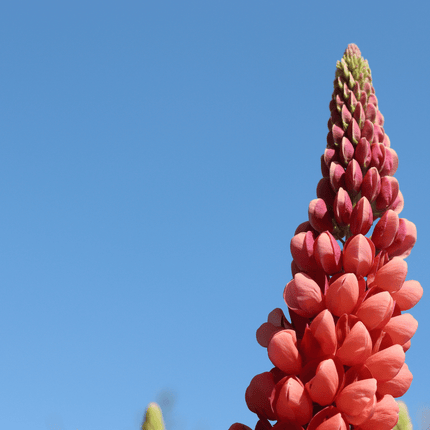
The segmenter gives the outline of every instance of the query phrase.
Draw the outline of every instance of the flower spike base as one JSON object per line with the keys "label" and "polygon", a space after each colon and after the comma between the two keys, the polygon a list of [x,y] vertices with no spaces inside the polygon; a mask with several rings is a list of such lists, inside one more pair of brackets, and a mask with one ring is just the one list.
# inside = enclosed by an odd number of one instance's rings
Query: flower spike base
{"label": "flower spike base", "polygon": [[[418,323],[408,311],[420,300],[423,290],[419,282],[407,279],[407,259],[416,241],[417,233],[414,223],[399,217],[405,203],[394,175],[398,166],[398,157],[384,129],[384,118],[379,109],[369,66],[356,45],[350,44],[337,64],[328,125],[327,146],[321,158],[322,177],[317,186],[317,198],[310,202],[307,221],[298,226],[290,245],[292,257],[292,279],[285,287],[283,297],[289,312],[290,322],[280,308],[273,310],[257,332],[257,341],[266,349],[274,368],[255,376],[246,390],[245,397],[248,408],[258,416],[255,430],[391,430],[397,425],[399,418],[399,404],[394,400],[407,392],[413,376],[404,360]],[[246,425],[235,423],[229,430],[251,430]]]}

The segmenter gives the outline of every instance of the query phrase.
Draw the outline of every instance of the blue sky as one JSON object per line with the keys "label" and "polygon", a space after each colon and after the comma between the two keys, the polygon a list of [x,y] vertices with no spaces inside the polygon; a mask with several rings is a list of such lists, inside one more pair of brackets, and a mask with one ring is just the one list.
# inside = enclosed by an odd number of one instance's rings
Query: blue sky
{"label": "blue sky", "polygon": [[418,430],[423,407],[430,408],[429,334],[429,224],[428,130],[430,6],[425,2],[362,2],[355,4],[333,2],[223,1],[65,1],[5,2],[0,15],[1,61],[0,248],[1,255],[0,370],[0,429],[67,430],[137,430],[147,404],[169,391],[176,397],[167,430],[226,430],[235,420],[254,426],[257,418],[245,408],[244,392],[253,376],[271,368],[266,352],[255,340],[255,331],[274,307],[286,308],[282,298],[283,286],[291,279],[289,243],[297,225],[307,219],[307,209],[321,175],[320,156],[324,150],[335,66],[349,43],[356,43],[369,63],[387,134],[401,161],[396,175],[406,201],[402,216],[418,225],[418,242],[408,260],[409,278],[419,280],[426,291],[422,300],[411,312],[420,324],[406,359],[415,379],[405,398]]}

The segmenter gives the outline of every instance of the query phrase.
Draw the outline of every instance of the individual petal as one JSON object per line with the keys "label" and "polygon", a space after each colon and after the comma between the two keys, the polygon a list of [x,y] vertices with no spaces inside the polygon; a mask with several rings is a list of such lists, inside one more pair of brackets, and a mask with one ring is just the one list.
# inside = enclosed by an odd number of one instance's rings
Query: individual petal
{"label": "individual petal", "polygon": [[245,400],[248,407],[251,411],[255,413],[261,418],[265,418],[271,420],[276,420],[276,415],[273,410],[271,405],[270,398],[275,387],[276,383],[273,374],[270,372],[265,372],[255,376],[251,381],[245,393]]}
{"label": "individual petal", "polygon": [[369,230],[373,223],[373,212],[370,203],[366,197],[362,197],[357,203],[354,208],[351,215],[350,222],[350,229],[352,234],[355,235],[360,234],[365,235]]}
{"label": "individual petal", "polygon": [[295,262],[301,271],[305,271],[306,272],[316,270],[318,267],[315,260],[314,255],[314,243],[315,241],[314,234],[310,231],[298,233],[294,236],[291,241],[290,246],[291,253]]}
{"label": "individual petal", "polygon": [[392,294],[392,296],[401,311],[409,310],[418,303],[421,298],[423,294],[423,289],[421,285],[418,281],[413,280],[409,280],[404,282],[400,290]]}
{"label": "individual petal", "polygon": [[352,312],[356,305],[359,295],[359,289],[357,277],[352,273],[346,273],[337,278],[329,287],[326,293],[326,305],[328,309],[333,315],[340,316],[345,313],[348,314]]}
{"label": "individual petal", "polygon": [[397,403],[392,396],[388,395],[384,395],[382,399],[377,402],[373,415],[366,421],[357,428],[357,430],[391,430],[396,424],[398,420],[399,407]]}
{"label": "individual petal", "polygon": [[309,221],[312,227],[318,232],[322,232],[327,230],[331,232],[333,231],[333,225],[331,216],[327,208],[326,204],[323,200],[319,198],[311,201],[308,209]]}
{"label": "individual petal", "polygon": [[371,167],[367,172],[363,179],[361,188],[362,196],[366,197],[371,203],[376,199],[379,194],[381,190],[381,179],[378,171],[375,167]]}
{"label": "individual petal", "polygon": [[393,378],[387,381],[383,382],[378,381],[377,390],[380,395],[388,394],[394,397],[401,397],[406,393],[410,386],[413,380],[413,376],[408,367],[406,363],[404,363],[398,374]]}
{"label": "individual petal", "polygon": [[410,253],[417,240],[417,230],[415,224],[406,219],[402,218],[399,221],[399,227],[395,238],[392,244],[387,248],[387,252],[391,258],[397,256],[402,258],[406,258]]}
{"label": "individual petal", "polygon": [[336,399],[336,406],[343,413],[354,416],[360,414],[368,404],[368,403],[372,401],[377,389],[377,381],[373,378],[353,382],[345,387],[339,394]]}
{"label": "individual petal", "polygon": [[395,377],[399,372],[405,361],[405,353],[400,345],[394,345],[375,353],[366,360],[365,364],[375,379],[382,382],[387,381]]}
{"label": "individual petal", "polygon": [[300,425],[304,425],[308,423],[312,416],[312,410],[313,408],[312,401],[308,393],[299,379],[295,377],[288,377],[279,390],[279,394],[277,396],[275,410],[279,420],[287,420]]}
{"label": "individual petal", "polygon": [[376,210],[380,211],[388,209],[394,202],[397,197],[399,190],[399,184],[396,178],[390,176],[386,176],[381,178],[381,189],[379,194],[376,200]]}
{"label": "individual petal", "polygon": [[305,385],[306,389],[307,389],[312,400],[322,406],[326,406],[332,403],[336,395],[339,385],[339,376],[333,359],[327,359],[320,362],[317,368],[315,376]]}
{"label": "individual petal", "polygon": [[375,394],[372,399],[367,404],[363,410],[359,413],[355,415],[344,414],[344,418],[345,418],[347,422],[355,426],[357,426],[363,423],[373,415],[377,399]]}
{"label": "individual petal", "polygon": [[314,415],[307,428],[307,430],[345,430],[349,429],[349,425],[345,421],[342,416],[340,412],[336,407],[332,406],[328,406]]}
{"label": "individual petal", "polygon": [[268,345],[273,335],[279,331],[283,330],[283,328],[275,326],[272,324],[267,322],[262,324],[259,328],[256,333],[257,342],[262,346],[267,348]]}
{"label": "individual petal", "polygon": [[341,269],[341,250],[339,245],[335,239],[330,232],[324,232],[319,235],[314,244],[314,253],[315,259],[318,265],[323,269],[326,274],[330,275],[339,272]]}
{"label": "individual petal", "polygon": [[393,316],[384,328],[384,331],[389,334],[392,340],[395,344],[403,345],[411,339],[415,333],[418,327],[418,321],[410,314],[406,313],[397,316]]}
{"label": "individual petal", "polygon": [[341,325],[345,323],[345,315],[338,320],[336,327],[336,331],[338,340],[338,348],[336,355],[342,362],[345,366],[352,366],[364,363],[372,353],[372,341],[369,332],[361,321],[356,322],[351,329],[341,332]]}
{"label": "individual petal", "polygon": [[336,351],[337,343],[334,320],[332,315],[328,309],[324,309],[315,317],[310,325],[310,329],[316,341],[319,343],[320,347],[325,355],[334,355]]}
{"label": "individual petal", "polygon": [[255,430],[272,430],[272,427],[270,423],[267,419],[259,419],[259,420],[256,425]]}
{"label": "individual petal", "polygon": [[393,312],[394,306],[394,301],[389,292],[383,291],[369,297],[361,303],[356,312],[357,317],[361,320],[369,331],[379,328],[383,328],[389,320]]}
{"label": "individual petal", "polygon": [[395,257],[379,269],[376,273],[372,286],[375,285],[381,289],[389,292],[394,293],[400,290],[406,278],[408,266],[405,260],[399,257]]}
{"label": "individual petal", "polygon": [[372,267],[375,253],[374,243],[369,239],[361,234],[359,234],[348,239],[344,246],[343,255],[343,266],[346,273],[355,273],[356,275],[366,277]]}
{"label": "individual petal", "polygon": [[367,139],[368,142],[371,142],[373,139],[374,131],[374,127],[372,122],[368,120],[366,120],[363,125],[363,127],[361,131],[361,136]]}
{"label": "individual petal", "polygon": [[289,308],[302,317],[311,318],[318,314],[322,310],[324,309],[323,298],[321,290],[318,285],[309,275],[299,272],[294,277],[294,279],[287,284],[284,290],[284,300]]}
{"label": "individual petal", "polygon": [[334,200],[333,209],[336,220],[339,225],[347,225],[350,223],[350,219],[353,207],[352,208],[352,203],[348,193],[341,187],[338,191]]}
{"label": "individual petal", "polygon": [[346,170],[345,179],[346,190],[352,194],[352,195],[356,195],[359,191],[361,187],[362,183],[363,177],[360,165],[356,159],[352,159],[349,163]]}
{"label": "individual petal", "polygon": [[393,242],[396,236],[399,226],[399,218],[397,214],[392,210],[387,210],[375,226],[372,235],[371,239],[375,245],[376,249],[385,249],[389,247]]}
{"label": "individual petal", "polygon": [[269,358],[274,365],[285,373],[290,375],[297,374],[300,372],[302,364],[301,357],[297,348],[297,344],[296,333],[292,330],[283,330],[274,334],[269,342],[267,349]]}

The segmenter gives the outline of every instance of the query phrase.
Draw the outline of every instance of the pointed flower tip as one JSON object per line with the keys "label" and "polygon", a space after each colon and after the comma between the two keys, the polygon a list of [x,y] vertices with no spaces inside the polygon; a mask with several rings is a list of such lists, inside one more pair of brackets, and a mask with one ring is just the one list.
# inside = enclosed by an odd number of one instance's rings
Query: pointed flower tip
{"label": "pointed flower tip", "polygon": [[146,412],[144,421],[142,425],[142,430],[164,430],[164,423],[162,414],[161,409],[157,403],[151,402],[148,406]]}
{"label": "pointed flower tip", "polygon": [[349,44],[345,51],[344,55],[352,57],[355,56],[359,58],[361,58],[361,52],[357,45],[355,44]]}

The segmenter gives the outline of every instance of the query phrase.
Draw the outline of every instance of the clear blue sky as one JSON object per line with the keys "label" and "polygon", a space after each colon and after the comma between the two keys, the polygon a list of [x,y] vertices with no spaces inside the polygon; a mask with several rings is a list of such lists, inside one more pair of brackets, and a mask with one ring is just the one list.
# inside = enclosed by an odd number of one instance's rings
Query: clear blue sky
{"label": "clear blue sky", "polygon": [[226,430],[235,420],[254,426],[257,418],[245,408],[244,391],[253,376],[271,368],[266,352],[255,340],[255,331],[274,307],[286,308],[282,298],[283,287],[291,278],[289,244],[296,226],[307,218],[307,209],[320,177],[320,155],[324,152],[335,68],[348,43],[356,43],[369,61],[387,133],[401,161],[396,175],[405,198],[403,216],[418,225],[418,242],[409,259],[409,278],[421,281],[425,291],[423,299],[411,312],[420,324],[406,359],[415,379],[405,398],[418,429],[421,407],[430,407],[429,335],[430,331],[429,218],[429,79],[430,5],[426,2],[244,1],[17,1],[3,3],[0,16],[1,60],[0,249],[1,253],[0,372],[0,428],[11,430],[137,430],[147,404],[168,389],[176,395],[168,430]]}

